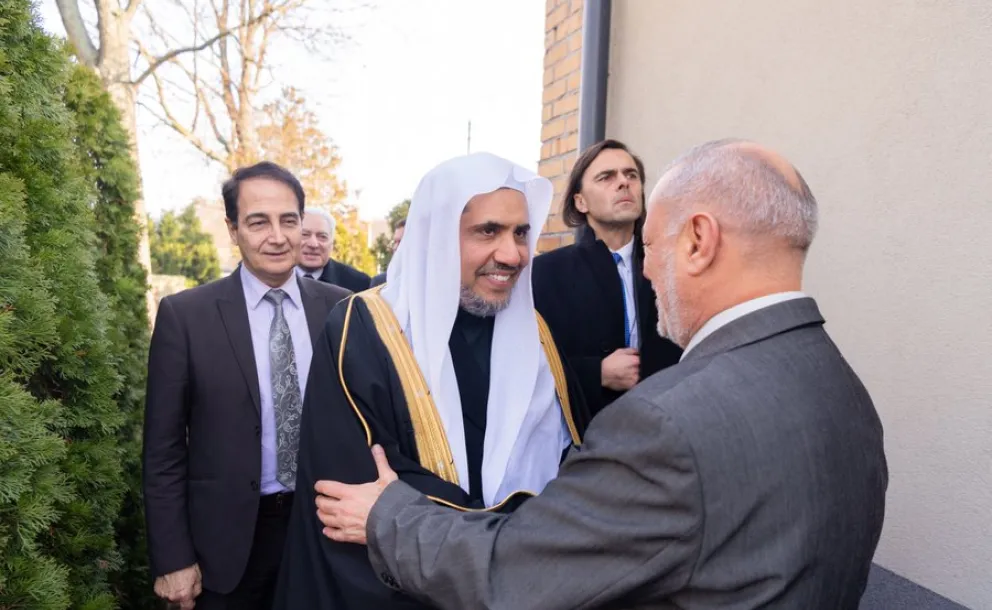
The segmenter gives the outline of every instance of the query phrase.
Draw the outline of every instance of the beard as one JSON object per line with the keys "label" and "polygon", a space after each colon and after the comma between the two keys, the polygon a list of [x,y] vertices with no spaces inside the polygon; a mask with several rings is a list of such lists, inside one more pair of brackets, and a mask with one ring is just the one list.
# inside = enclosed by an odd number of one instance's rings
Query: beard
{"label": "beard", "polygon": [[510,300],[509,293],[506,298],[501,300],[493,300],[487,299],[476,293],[470,287],[462,286],[460,294],[460,306],[468,313],[478,317],[491,317],[496,315],[508,307]]}
{"label": "beard", "polygon": [[[505,298],[499,299],[488,299],[474,291],[471,287],[462,285],[460,291],[460,306],[468,313],[478,317],[492,317],[505,309],[509,304],[512,290],[506,294]],[[478,276],[494,273],[516,274],[520,272],[520,268],[499,263],[491,262],[477,272]]]}
{"label": "beard", "polygon": [[665,254],[661,286],[654,286],[656,297],[656,303],[658,314],[657,332],[662,337],[668,339],[683,348],[687,345],[689,338],[685,336],[686,332],[682,316],[682,303],[677,291],[675,271],[675,262],[674,251]]}

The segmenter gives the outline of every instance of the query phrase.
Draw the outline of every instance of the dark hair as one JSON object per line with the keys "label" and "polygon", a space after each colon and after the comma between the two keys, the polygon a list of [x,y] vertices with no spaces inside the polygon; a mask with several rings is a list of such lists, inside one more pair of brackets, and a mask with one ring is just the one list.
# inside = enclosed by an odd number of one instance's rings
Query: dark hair
{"label": "dark hair", "polygon": [[267,161],[263,161],[247,167],[238,168],[222,186],[222,193],[227,217],[233,225],[237,225],[238,217],[238,202],[241,184],[249,179],[264,178],[274,180],[282,183],[291,188],[296,196],[298,202],[300,215],[302,219],[305,205],[305,194],[301,183],[291,172],[275,163]]}
{"label": "dark hair", "polygon": [[404,228],[406,223],[406,219],[405,218],[398,220],[395,224],[392,231],[398,230],[396,229]]}
{"label": "dark hair", "polygon": [[562,203],[562,217],[566,226],[573,228],[581,227],[587,224],[586,214],[577,210],[574,197],[582,190],[582,180],[583,176],[593,162],[606,149],[621,150],[630,154],[635,163],[642,182],[642,215],[645,201],[644,186],[645,174],[644,165],[640,158],[632,153],[624,143],[611,139],[607,139],[594,144],[583,151],[576,161],[569,175],[567,186]]}

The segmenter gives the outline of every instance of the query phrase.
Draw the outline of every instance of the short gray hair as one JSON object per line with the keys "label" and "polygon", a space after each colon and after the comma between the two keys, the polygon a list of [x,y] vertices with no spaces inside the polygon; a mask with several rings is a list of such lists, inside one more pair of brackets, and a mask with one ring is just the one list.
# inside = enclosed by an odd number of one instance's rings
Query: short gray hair
{"label": "short gray hair", "polygon": [[332,215],[323,209],[309,207],[304,210],[304,216],[311,214],[322,217],[328,224],[330,236],[333,239],[336,227],[336,220]]}
{"label": "short gray hair", "polygon": [[744,140],[728,139],[708,142],[691,149],[672,162],[663,174],[664,185],[659,195],[674,203],[668,233],[677,232],[688,218],[688,202],[705,202],[714,206],[720,216],[733,222],[744,232],[754,235],[772,235],[785,239],[791,246],[804,252],[808,250],[816,233],[818,222],[817,202],[804,179],[793,166],[798,183],[793,183],[766,159],[748,148],[734,145],[751,143]]}

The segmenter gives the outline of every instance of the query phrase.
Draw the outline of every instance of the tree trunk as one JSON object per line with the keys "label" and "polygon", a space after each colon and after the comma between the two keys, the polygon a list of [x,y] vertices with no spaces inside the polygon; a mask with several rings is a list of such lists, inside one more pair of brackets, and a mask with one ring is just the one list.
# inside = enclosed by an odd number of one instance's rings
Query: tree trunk
{"label": "tree trunk", "polygon": [[[100,62],[95,67],[116,106],[120,113],[122,122],[129,136],[133,161],[138,169],[139,189],[143,188],[138,151],[136,108],[136,87],[132,82],[130,58],[130,44],[131,40],[130,19],[119,10],[112,11],[101,20],[100,29]],[[151,278],[151,265],[146,212],[141,189],[142,196],[134,203],[136,220],[140,226],[139,245],[139,261],[146,271],[150,284]],[[145,290],[150,324],[153,326],[158,307],[150,286]]]}

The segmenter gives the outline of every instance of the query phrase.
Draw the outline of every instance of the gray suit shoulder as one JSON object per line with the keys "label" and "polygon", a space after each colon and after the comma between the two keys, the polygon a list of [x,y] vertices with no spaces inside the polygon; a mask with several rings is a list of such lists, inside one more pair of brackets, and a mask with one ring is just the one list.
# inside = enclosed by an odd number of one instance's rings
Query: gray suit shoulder
{"label": "gray suit shoulder", "polygon": [[863,589],[882,524],[887,473],[880,422],[866,390],[821,326],[796,329],[711,356],[692,357],[651,377],[604,411],[644,404],[658,411],[689,447],[705,501],[701,554],[688,588],[728,592],[759,582],[764,584],[754,592],[765,600],[782,594],[783,607],[825,608],[820,592],[825,588],[838,591],[838,607],[850,607]]}
{"label": "gray suit shoulder", "polygon": [[[784,415],[804,405],[838,403],[837,409],[861,413],[869,421],[878,422],[871,399],[859,378],[821,327],[798,329],[708,357],[688,359],[645,380],[630,392],[686,421],[699,420],[700,424],[709,426],[715,411],[750,409],[757,413],[763,412]],[[808,415],[815,415],[814,408]]]}

